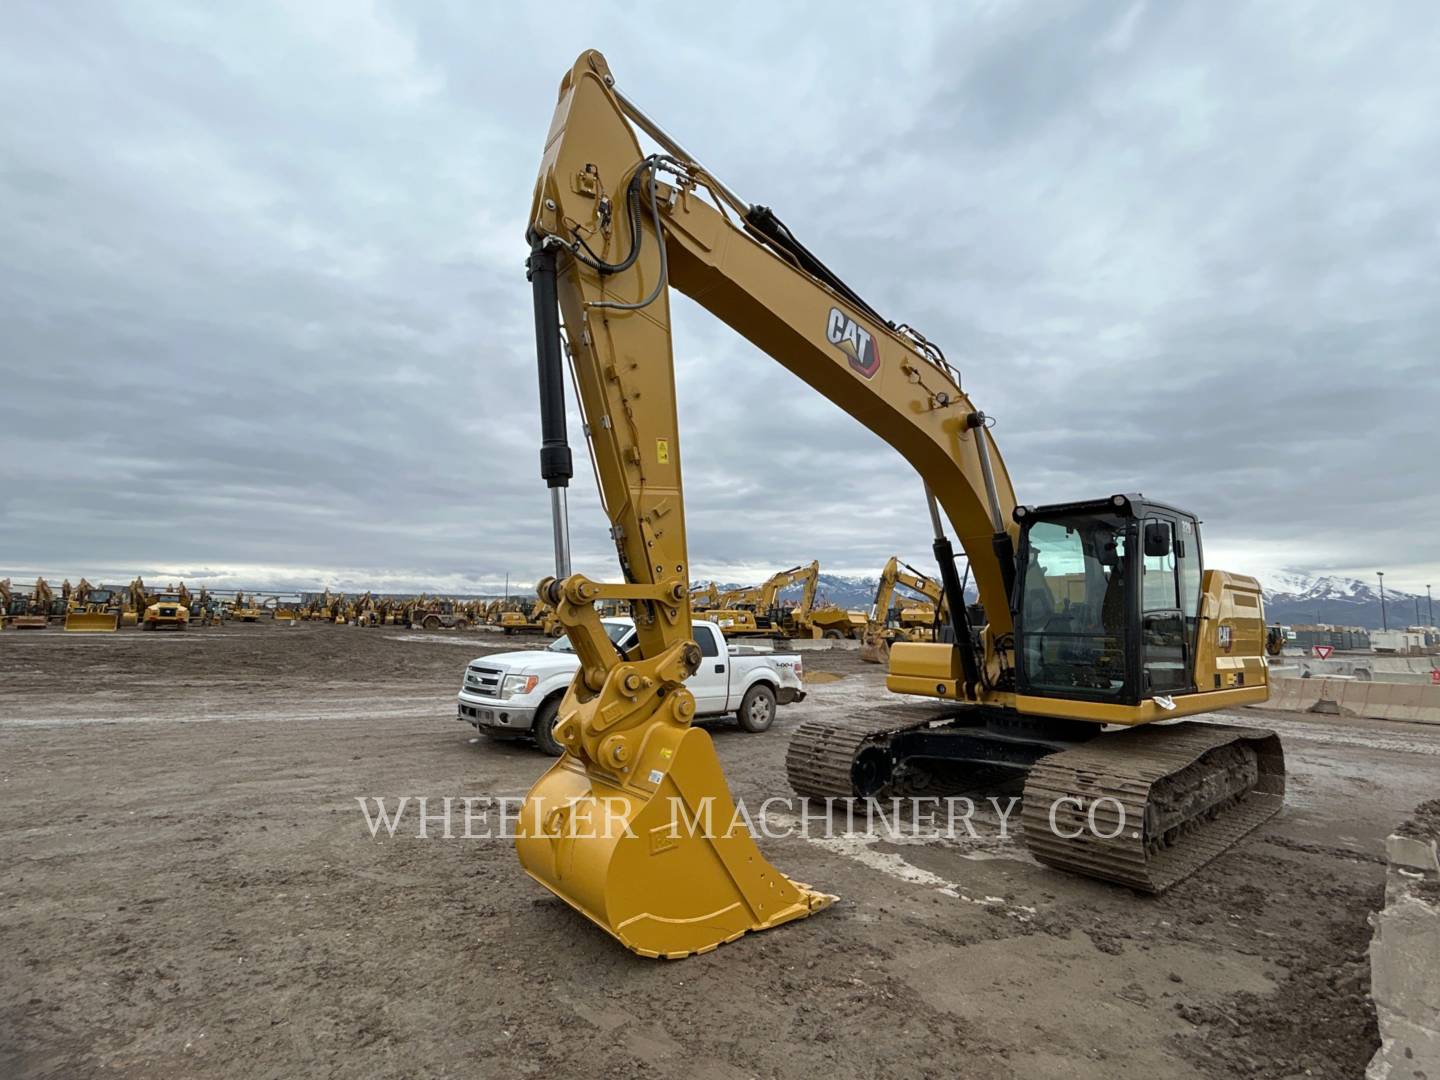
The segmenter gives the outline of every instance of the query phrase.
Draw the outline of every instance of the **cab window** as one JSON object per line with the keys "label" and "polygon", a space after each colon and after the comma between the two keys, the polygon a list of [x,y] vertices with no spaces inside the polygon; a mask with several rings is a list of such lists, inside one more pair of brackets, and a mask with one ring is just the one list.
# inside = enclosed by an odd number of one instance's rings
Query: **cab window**
{"label": "cab window", "polygon": [[1021,650],[1026,680],[1031,692],[1119,697],[1126,685],[1127,612],[1127,520],[1117,515],[1072,515],[1060,520],[1033,522],[1027,534],[1028,556],[1021,597]]}

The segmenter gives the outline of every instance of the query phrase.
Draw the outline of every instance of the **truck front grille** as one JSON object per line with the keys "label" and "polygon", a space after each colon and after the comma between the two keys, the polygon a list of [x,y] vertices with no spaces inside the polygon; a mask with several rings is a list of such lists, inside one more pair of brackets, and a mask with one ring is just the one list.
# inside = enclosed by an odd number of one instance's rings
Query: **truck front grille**
{"label": "truck front grille", "polygon": [[466,690],[487,697],[498,698],[502,679],[504,674],[503,669],[498,669],[476,665],[472,665],[467,668],[464,685]]}

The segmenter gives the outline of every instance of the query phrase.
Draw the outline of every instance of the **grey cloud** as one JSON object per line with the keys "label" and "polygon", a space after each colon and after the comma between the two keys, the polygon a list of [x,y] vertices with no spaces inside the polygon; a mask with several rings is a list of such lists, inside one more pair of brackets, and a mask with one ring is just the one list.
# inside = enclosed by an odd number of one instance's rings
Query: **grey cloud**
{"label": "grey cloud", "polygon": [[[604,47],[624,87],[745,196],[771,205],[873,304],[941,341],[988,413],[1023,501],[1040,502],[1140,489],[1201,513],[1211,554],[1237,569],[1357,570],[1383,563],[1403,586],[1440,571],[1440,517],[1426,477],[1434,449],[1437,252],[1435,17],[1427,6],[1031,5],[918,7],[880,18],[864,5],[817,28],[815,12],[760,9],[784,54],[754,49],[743,11],[724,32],[633,16]],[[535,579],[548,570],[548,511],[537,468],[538,426],[522,231],[557,81],[587,40],[556,41],[556,12],[383,4],[234,9],[32,7],[12,12],[0,50],[0,93],[22,107],[0,113],[0,381],[0,570],[190,569],[300,584],[306,578],[448,583]],[[674,314],[692,562],[698,577],[818,558],[830,569],[873,573],[892,550],[920,564],[930,544],[919,482],[894,451],[690,303]],[[571,502],[577,563],[590,574],[615,572],[589,470],[582,465]],[[596,9],[577,5],[560,24],[589,25]]]}

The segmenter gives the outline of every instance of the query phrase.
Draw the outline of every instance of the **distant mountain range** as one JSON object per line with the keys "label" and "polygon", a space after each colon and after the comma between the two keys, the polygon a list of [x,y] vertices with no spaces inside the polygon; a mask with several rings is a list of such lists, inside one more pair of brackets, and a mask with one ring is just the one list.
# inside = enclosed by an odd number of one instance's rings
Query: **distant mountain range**
{"label": "distant mountain range", "polygon": [[[1273,575],[1262,581],[1268,622],[1291,625],[1321,623],[1379,629],[1382,625],[1380,598],[1377,585],[1356,579],[1327,576],[1314,577],[1292,573]],[[867,610],[873,602],[878,583],[876,577],[853,577],[821,573],[818,583],[821,600],[849,609]],[[1385,589],[1385,612],[1389,627],[1395,629],[1417,624],[1417,600],[1419,625],[1430,622],[1426,596],[1389,589]],[[797,587],[781,594],[784,599],[799,598]],[[721,590],[742,587],[737,583],[720,583]],[[966,591],[974,599],[974,587]]]}
{"label": "distant mountain range", "polygon": [[[1312,578],[1302,575],[1274,575],[1263,583],[1267,619],[1271,622],[1291,625],[1321,623],[1378,629],[1382,627],[1381,601],[1378,585],[1356,579],[1327,576]],[[1430,608],[1426,596],[1385,588],[1384,622],[1391,629],[1402,629],[1411,625],[1427,625],[1430,621]]]}

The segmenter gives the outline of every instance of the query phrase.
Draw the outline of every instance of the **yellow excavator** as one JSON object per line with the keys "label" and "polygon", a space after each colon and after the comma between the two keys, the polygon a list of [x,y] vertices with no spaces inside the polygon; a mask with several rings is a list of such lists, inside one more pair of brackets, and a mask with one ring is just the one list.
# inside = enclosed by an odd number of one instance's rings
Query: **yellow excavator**
{"label": "yellow excavator", "polygon": [[[890,646],[896,641],[916,641],[933,640],[933,627],[938,609],[943,611],[943,589],[941,583],[892,555],[887,562],[879,578],[875,600],[871,608],[867,625],[862,635],[861,660],[882,664],[888,660]],[[897,606],[894,601],[901,587],[921,597],[922,601]]]}
{"label": "yellow excavator", "polygon": [[718,607],[722,595],[715,581],[712,580],[703,586],[692,586],[690,594],[690,602],[692,611],[712,610]]}
{"label": "yellow excavator", "polygon": [[138,576],[127,586],[122,606],[121,626],[136,626],[141,622],[144,613],[150,602],[150,597],[142,578]]}
{"label": "yellow excavator", "polygon": [[66,601],[61,597],[57,597],[44,577],[38,577],[29,595],[12,594],[6,621],[9,628],[19,630],[23,629],[40,630],[48,628],[52,619],[66,616]]}
{"label": "yellow excavator", "polygon": [[522,601],[500,613],[498,624],[506,635],[518,633],[533,633],[554,637],[561,633],[562,629],[550,604],[543,599],[527,602]]}
{"label": "yellow excavator", "polygon": [[813,594],[818,585],[819,562],[813,562],[807,566],[797,566],[776,572],[761,585],[732,591],[719,598],[718,606],[707,611],[707,617],[721,627],[727,637],[773,637],[786,635],[784,615],[780,607],[779,594],[785,589],[798,584],[803,586],[808,602],[813,603]]}
{"label": "yellow excavator", "polygon": [[[557,574],[539,582],[581,662],[553,728],[564,753],[530,790],[518,824],[517,855],[528,874],[642,956],[681,957],[818,912],[835,898],[778,873],[734,820],[732,800],[708,733],[691,725],[697,704],[684,682],[703,661],[692,632],[669,289],[684,293],[893,446],[923,480],[947,614],[946,640],[892,645],[886,687],[932,704],[861,708],[853,716],[803,721],[790,742],[786,769],[794,791],[813,800],[943,792],[977,768],[1009,767],[1025,777],[1023,826],[1026,846],[1042,863],[1151,892],[1163,891],[1280,809],[1284,792],[1283,753],[1273,732],[1205,723],[1159,723],[1268,699],[1263,609],[1256,579],[1205,567],[1196,516],[1134,493],[1036,507],[1019,504],[991,433],[992,420],[972,403],[940,349],[911,326],[889,322],[806,248],[769,209],[745,202],[621,92],[601,54],[586,51],[562,80],[533,198],[528,233],[541,397],[541,473],[550,491]],[[566,492],[574,469],[566,434],[562,320],[589,444],[624,581],[605,584],[571,572]],[[636,622],[636,643],[622,656],[594,609],[601,599],[629,600]],[[966,606],[949,530],[960,540],[979,594],[979,609]],[[642,151],[636,128],[661,149]]]}
{"label": "yellow excavator", "polygon": [[845,610],[832,603],[817,604],[819,580],[819,564],[817,560],[807,568],[801,600],[794,607],[782,609],[781,616],[785,637],[806,639],[855,639],[862,637],[867,621],[863,613]]}

